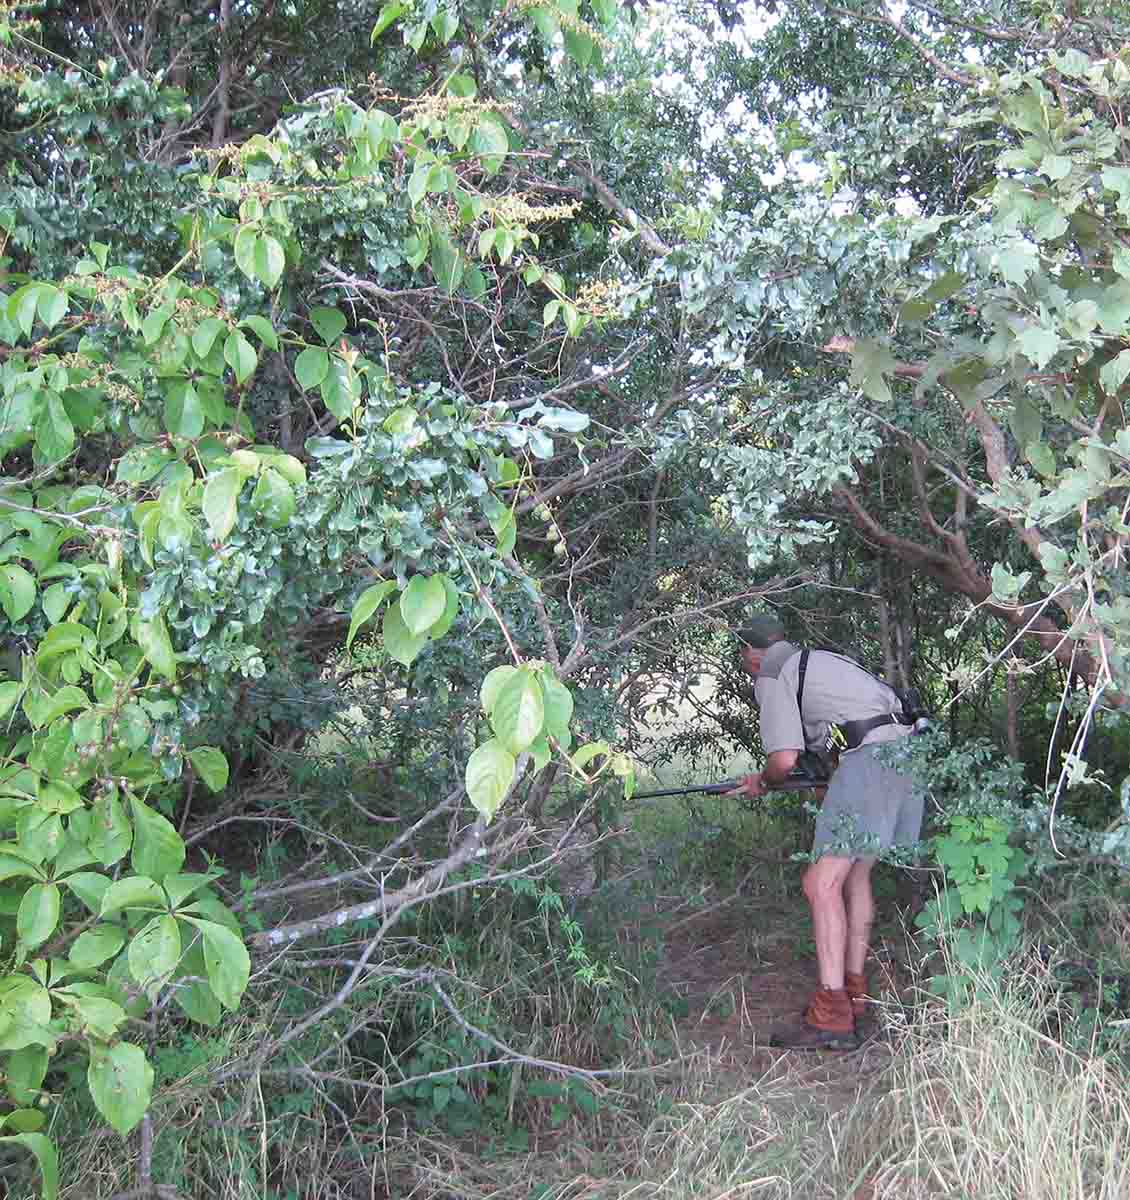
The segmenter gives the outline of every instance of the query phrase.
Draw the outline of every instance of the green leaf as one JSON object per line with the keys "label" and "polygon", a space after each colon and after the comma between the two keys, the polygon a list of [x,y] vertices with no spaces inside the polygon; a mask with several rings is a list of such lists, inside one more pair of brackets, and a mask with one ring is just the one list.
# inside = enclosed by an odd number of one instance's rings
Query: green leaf
{"label": "green leaf", "polygon": [[217,542],[225,541],[235,524],[238,511],[238,498],[243,482],[243,476],[238,469],[231,467],[209,476],[204,488],[202,509],[209,526],[213,540]]}
{"label": "green leaf", "polygon": [[132,844],[133,832],[115,786],[105,787],[91,808],[92,830],[87,842],[89,850],[103,866],[109,867],[120,861],[128,852]]}
{"label": "green leaf", "polygon": [[107,1047],[93,1041],[90,1045],[90,1060],[87,1075],[89,1090],[99,1112],[120,1135],[126,1135],[135,1127],[144,1115],[150,1104],[154,1072],[140,1047],[122,1041]]}
{"label": "green leaf", "polygon": [[1034,324],[1026,327],[1017,338],[1018,345],[1023,354],[1036,366],[1037,370],[1042,370],[1058,352],[1061,342],[1059,335],[1053,330],[1043,326]]}
{"label": "green leaf", "polygon": [[131,858],[132,867],[139,875],[148,877],[159,882],[165,875],[179,873],[185,859],[185,846],[173,825],[164,817],[131,795],[130,805],[134,834]]}
{"label": "green leaf", "polygon": [[567,735],[574,708],[573,698],[568,688],[557,679],[543,674],[542,679],[545,713],[545,728],[550,735],[559,739]]}
{"label": "green leaf", "polygon": [[71,963],[84,970],[93,968],[118,954],[125,943],[125,933],[119,926],[110,924],[99,924],[79,934],[71,946],[68,957]]}
{"label": "green leaf", "polygon": [[0,979],[0,1014],[8,1018],[7,1022],[0,1020],[0,1051],[21,1050],[31,1045],[54,1046],[55,1037],[47,1026],[51,1017],[52,1005],[49,993],[38,982],[23,974],[10,974]]}
{"label": "green leaf", "polygon": [[60,896],[58,886],[53,883],[37,883],[27,887],[18,909],[16,926],[18,936],[28,949],[34,949],[43,943],[57,928],[60,911]]}
{"label": "green leaf", "polygon": [[496,740],[492,739],[477,748],[470,756],[465,770],[465,786],[472,804],[488,821],[492,819],[512,786],[516,765],[514,757]]}
{"label": "green leaf", "polygon": [[286,526],[290,521],[296,509],[296,501],[292,486],[281,474],[270,468],[265,468],[261,474],[251,498],[251,508],[263,517],[272,527],[279,528]]}
{"label": "green leaf", "polygon": [[171,974],[177,967],[181,953],[181,937],[177,919],[168,913],[152,918],[131,940],[128,952],[128,960],[130,971],[135,981],[144,988],[152,982]]}
{"label": "green leaf", "polygon": [[54,1144],[49,1137],[41,1133],[27,1132],[0,1137],[0,1142],[20,1146],[28,1150],[37,1159],[42,1179],[41,1200],[56,1200],[58,1193],[58,1175],[57,1154]]}
{"label": "green leaf", "polygon": [[407,182],[406,189],[407,194],[413,206],[418,206],[426,194],[432,163],[418,158],[413,171]]}
{"label": "green leaf", "polygon": [[208,357],[217,338],[227,327],[225,322],[215,317],[206,317],[197,327],[192,334],[191,343],[193,351],[199,358],[204,359]]}
{"label": "green leaf", "polygon": [[136,483],[143,483],[153,478],[174,457],[171,451],[162,447],[143,447],[134,448],[124,454],[118,462],[114,478],[119,482]]}
{"label": "green leaf", "polygon": [[405,10],[405,5],[396,0],[392,2],[384,4],[381,9],[371,34],[370,42],[373,46],[383,33]]}
{"label": "green leaf", "polygon": [[170,681],[175,680],[176,670],[176,657],[163,616],[159,614],[150,620],[136,620],[134,630],[134,636],[146,659],[156,671]]}
{"label": "green leaf", "polygon": [[492,727],[501,744],[514,755],[528,747],[542,731],[544,724],[544,702],[542,688],[536,677],[528,669],[520,669],[504,682],[495,699],[489,714]]}
{"label": "green leaf", "polygon": [[251,329],[256,335],[264,346],[273,351],[277,351],[279,347],[278,337],[273,327],[268,319],[259,315],[251,315],[244,318],[240,324]]}
{"label": "green leaf", "polygon": [[62,622],[49,629],[41,641],[36,653],[36,661],[41,667],[55,657],[71,653],[80,649],[93,650],[96,644],[96,637],[94,631],[83,625],[73,622]]}
{"label": "green leaf", "polygon": [[454,293],[462,281],[465,266],[461,255],[457,249],[447,238],[437,238],[433,242],[431,254],[431,265],[438,283],[450,295]]}
{"label": "green leaf", "polygon": [[11,1100],[18,1105],[29,1105],[37,1103],[50,1059],[48,1047],[31,1045],[19,1050],[11,1051],[8,1055],[4,1070],[6,1090]]}
{"label": "green leaf", "polygon": [[0,567],[0,605],[11,622],[18,622],[29,612],[34,604],[37,590],[35,580],[24,568],[12,563],[2,563]]}
{"label": "green leaf", "polygon": [[427,634],[428,641],[434,641],[440,639],[448,632],[458,615],[459,609],[459,592],[455,585],[447,576],[442,576],[446,594],[445,610],[440,620],[428,629]]}
{"label": "green leaf", "polygon": [[141,331],[144,342],[147,346],[156,343],[161,337],[172,313],[169,307],[162,306],[150,312],[142,322]]}
{"label": "green leaf", "polygon": [[610,754],[610,749],[607,743],[603,741],[584,744],[572,755],[570,760],[575,769],[581,770],[597,756]]}
{"label": "green leaf", "polygon": [[504,557],[512,553],[516,542],[517,524],[513,512],[510,508],[506,508],[495,518],[490,522],[497,541],[497,548],[499,555]]}
{"label": "green leaf", "polygon": [[225,755],[219,748],[208,746],[201,746],[190,751],[188,756],[196,773],[213,793],[221,792],[227,785],[229,777],[229,766]]}
{"label": "green leaf", "polygon": [[169,433],[191,439],[199,437],[203,431],[205,424],[205,413],[200,397],[192,383],[187,380],[177,380],[168,387],[164,409],[165,427]]}
{"label": "green leaf", "polygon": [[385,649],[392,658],[406,667],[410,666],[420,651],[427,643],[427,637],[414,635],[408,628],[404,621],[399,604],[391,604],[385,611],[382,628],[382,636]]}
{"label": "green leaf", "polygon": [[242,384],[254,373],[258,363],[258,358],[255,350],[238,329],[230,333],[224,344],[224,359],[233,370],[237,383]]}
{"label": "green leaf", "polygon": [[92,913],[99,914],[106,893],[112,884],[106,876],[92,872],[75,872],[61,881]]}
{"label": "green leaf", "polygon": [[346,650],[350,647],[359,629],[370,619],[390,593],[395,590],[396,584],[394,580],[386,580],[371,586],[361,593],[354,605],[346,643]]}
{"label": "green leaf", "polygon": [[326,377],[329,369],[329,356],[326,350],[320,347],[307,347],[297,357],[295,364],[295,375],[301,387],[305,390],[310,390],[320,385]]}
{"label": "green leaf", "polygon": [[218,923],[189,916],[184,918],[202,933],[202,946],[208,982],[220,1003],[230,1010],[235,1010],[246,987],[250,972],[250,959],[243,941],[231,930]]}
{"label": "green leaf", "polygon": [[896,363],[887,347],[871,339],[860,339],[856,343],[852,356],[850,379],[853,384],[861,388],[867,396],[881,403],[889,403],[891,399],[891,392],[884,376],[893,373]]}
{"label": "green leaf", "polygon": [[35,438],[37,451],[44,461],[51,463],[57,462],[66,457],[74,447],[75,437],[74,427],[61,398],[55,391],[46,391],[46,401],[35,424]]}
{"label": "green leaf", "polygon": [[399,598],[399,608],[406,627],[411,634],[421,638],[443,615],[446,605],[447,597],[442,575],[416,575],[409,582]]}
{"label": "green leaf", "polygon": [[1039,442],[1043,431],[1043,424],[1041,414],[1026,396],[1020,395],[1014,404],[1009,423],[1011,431],[1022,450],[1031,443]]}
{"label": "green leaf", "polygon": [[250,225],[241,225],[235,236],[233,246],[236,263],[240,270],[250,279],[256,279],[255,252],[259,234],[255,227]]}
{"label": "green leaf", "polygon": [[26,685],[17,681],[8,681],[0,684],[0,719],[6,716],[11,709],[18,703],[25,690]]}
{"label": "green leaf", "polygon": [[65,316],[69,308],[69,298],[66,292],[50,285],[41,285],[39,292],[37,306],[40,318],[49,329],[54,328]]}
{"label": "green leaf", "polygon": [[518,668],[508,665],[503,665],[492,669],[486,676],[480,688],[480,701],[485,712],[489,715],[503,687],[516,675]]}
{"label": "green leaf", "polygon": [[[165,892],[154,879],[133,875],[110,883],[103,894],[99,908],[99,915],[104,917],[126,908],[138,908],[163,910],[167,908]],[[72,883],[75,877],[71,875],[66,882]]]}
{"label": "green leaf", "polygon": [[257,239],[254,249],[254,273],[267,289],[273,289],[280,279],[285,268],[285,253],[281,244],[272,236],[264,234]]}
{"label": "green leaf", "polygon": [[352,416],[354,407],[360,397],[360,383],[355,371],[342,359],[334,356],[331,361],[328,375],[321,385],[320,392],[327,409],[341,422]]}
{"label": "green leaf", "polygon": [[1110,396],[1116,396],[1127,376],[1130,372],[1130,350],[1123,350],[1100,369],[1100,381],[1105,392]]}
{"label": "green leaf", "polygon": [[310,313],[310,320],[316,331],[328,347],[335,344],[344,332],[347,324],[346,318],[338,309],[324,306],[312,309]]}
{"label": "green leaf", "polygon": [[496,174],[509,150],[509,139],[506,131],[498,121],[489,116],[483,116],[477,121],[471,140],[471,150],[481,157],[483,169],[489,175]]}

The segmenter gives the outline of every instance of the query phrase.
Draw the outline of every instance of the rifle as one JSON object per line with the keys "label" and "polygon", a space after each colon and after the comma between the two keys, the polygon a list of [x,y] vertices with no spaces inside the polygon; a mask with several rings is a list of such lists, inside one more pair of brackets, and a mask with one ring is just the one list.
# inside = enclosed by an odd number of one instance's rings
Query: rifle
{"label": "rifle", "polygon": [[[719,795],[730,791],[741,783],[740,777],[711,784],[697,784],[684,787],[671,788],[633,794],[633,800],[692,794]],[[783,782],[766,787],[768,791],[801,791],[827,786],[828,778],[805,771],[793,770]]]}

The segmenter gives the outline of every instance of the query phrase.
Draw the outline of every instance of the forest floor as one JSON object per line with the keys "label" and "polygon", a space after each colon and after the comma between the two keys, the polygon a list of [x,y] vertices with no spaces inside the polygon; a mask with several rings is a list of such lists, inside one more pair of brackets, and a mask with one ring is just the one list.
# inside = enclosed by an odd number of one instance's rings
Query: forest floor
{"label": "forest floor", "polygon": [[[850,1104],[890,1061],[889,1041],[881,1033],[879,1020],[873,1017],[863,1026],[861,1048],[851,1052],[810,1052],[773,1049],[767,1044],[774,1029],[795,1027],[817,981],[807,910],[734,902],[670,930],[659,975],[662,986],[685,1002],[677,1021],[681,1045],[706,1052],[718,1072],[719,1095],[745,1081],[769,1087],[778,1100],[793,1101],[835,1112]],[[888,1005],[905,987],[895,928],[876,939],[876,952],[869,968],[872,993]]]}

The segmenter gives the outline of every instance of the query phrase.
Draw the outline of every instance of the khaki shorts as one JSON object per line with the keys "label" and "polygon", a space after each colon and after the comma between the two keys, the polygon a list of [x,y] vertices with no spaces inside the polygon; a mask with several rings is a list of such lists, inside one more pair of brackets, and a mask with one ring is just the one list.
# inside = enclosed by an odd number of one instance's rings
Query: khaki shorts
{"label": "khaki shorts", "polygon": [[876,760],[875,753],[879,746],[866,746],[843,755],[832,777],[816,823],[813,850],[818,855],[833,855],[853,858],[870,857],[894,846],[910,846],[918,840],[923,818],[923,793],[911,777]]}

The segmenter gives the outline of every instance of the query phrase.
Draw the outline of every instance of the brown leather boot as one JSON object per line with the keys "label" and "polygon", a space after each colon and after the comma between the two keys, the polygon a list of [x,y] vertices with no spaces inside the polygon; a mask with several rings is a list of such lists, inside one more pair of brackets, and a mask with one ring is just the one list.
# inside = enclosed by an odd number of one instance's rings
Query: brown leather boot
{"label": "brown leather boot", "polygon": [[854,1050],[860,1045],[856,1035],[852,1003],[846,990],[837,990],[821,987],[814,992],[800,1025],[772,1032],[769,1043],[773,1047],[806,1050]]}
{"label": "brown leather boot", "polygon": [[845,989],[851,1002],[853,1013],[856,1020],[873,1015],[872,1000],[868,992],[867,978],[864,974],[846,973],[845,978]]}

